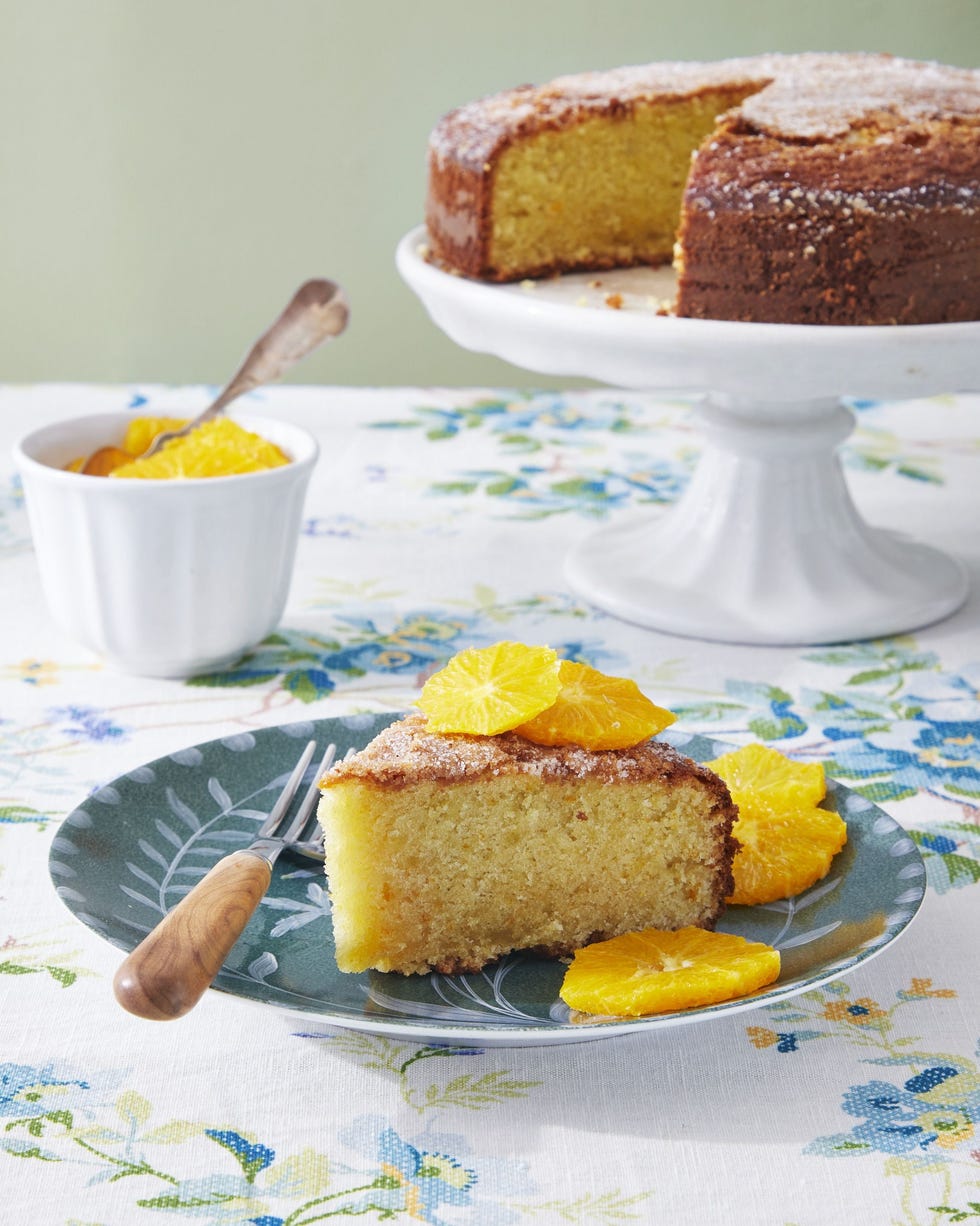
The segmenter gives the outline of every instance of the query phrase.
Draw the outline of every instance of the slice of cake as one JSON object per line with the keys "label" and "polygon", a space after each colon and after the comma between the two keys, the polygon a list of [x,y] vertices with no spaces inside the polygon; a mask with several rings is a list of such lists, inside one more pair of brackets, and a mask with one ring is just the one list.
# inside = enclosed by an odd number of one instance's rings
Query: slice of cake
{"label": "slice of cake", "polygon": [[335,766],[321,782],[320,820],[323,824],[337,963],[342,971],[473,972],[510,951],[531,949],[550,956],[566,955],[592,941],[643,928],[711,927],[732,889],[734,806],[726,786],[717,776],[663,743],[646,740],[633,748],[590,751],[575,745],[539,746],[513,730],[492,736],[434,733],[422,715],[412,715],[383,730],[361,753]]}

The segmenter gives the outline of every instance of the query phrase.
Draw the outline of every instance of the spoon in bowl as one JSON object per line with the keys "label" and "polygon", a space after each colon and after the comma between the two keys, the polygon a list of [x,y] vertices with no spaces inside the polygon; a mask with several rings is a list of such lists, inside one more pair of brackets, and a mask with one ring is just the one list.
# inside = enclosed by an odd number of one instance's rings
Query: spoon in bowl
{"label": "spoon in bowl", "polygon": [[[220,415],[231,402],[252,389],[274,381],[324,341],[343,332],[349,319],[349,305],[343,289],[330,280],[319,278],[307,281],[299,288],[280,315],[253,345],[239,368],[212,404],[182,428],[160,433],[138,459],[150,456],[171,440],[185,435],[202,424]],[[79,470],[86,475],[106,475],[120,464],[136,458],[114,446],[107,446],[94,451]]]}

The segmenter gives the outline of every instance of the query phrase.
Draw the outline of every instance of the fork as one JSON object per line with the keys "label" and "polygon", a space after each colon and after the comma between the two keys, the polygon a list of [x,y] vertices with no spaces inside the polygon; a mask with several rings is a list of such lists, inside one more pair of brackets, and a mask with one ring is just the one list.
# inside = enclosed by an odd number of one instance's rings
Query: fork
{"label": "fork", "polygon": [[286,784],[252,843],[221,858],[124,960],[113,979],[114,992],[119,1003],[129,1012],[149,1020],[170,1020],[189,1013],[212,982],[269,887],[274,863],[284,848],[322,860],[322,837],[314,834],[318,781],[333,762],[337,747],[328,745],[312,782],[291,822],[287,822],[292,803],[316,750],[316,741],[307,743]]}

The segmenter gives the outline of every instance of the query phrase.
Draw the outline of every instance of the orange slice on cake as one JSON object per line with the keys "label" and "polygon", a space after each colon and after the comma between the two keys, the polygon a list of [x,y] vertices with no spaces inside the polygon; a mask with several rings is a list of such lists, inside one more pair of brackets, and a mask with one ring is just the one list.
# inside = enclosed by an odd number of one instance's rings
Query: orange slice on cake
{"label": "orange slice on cake", "polygon": [[560,690],[553,704],[531,719],[517,727],[516,731],[527,739],[544,746],[578,745],[590,750],[613,750],[630,748],[652,737],[674,722],[675,716],[646,697],[632,680],[606,675],[585,664],[562,660],[559,667]]}
{"label": "orange slice on cake", "polygon": [[567,970],[559,994],[569,1007],[583,1013],[610,1016],[638,1017],[705,1006],[743,997],[773,982],[780,973],[780,954],[773,948],[735,935],[688,927],[675,931],[651,929],[625,934],[578,949]]}
{"label": "orange slice on cake", "polygon": [[492,736],[516,728],[554,703],[560,689],[558,656],[552,648],[503,641],[486,648],[472,648],[461,651],[425,682],[417,704],[427,718],[429,728],[435,732]]}

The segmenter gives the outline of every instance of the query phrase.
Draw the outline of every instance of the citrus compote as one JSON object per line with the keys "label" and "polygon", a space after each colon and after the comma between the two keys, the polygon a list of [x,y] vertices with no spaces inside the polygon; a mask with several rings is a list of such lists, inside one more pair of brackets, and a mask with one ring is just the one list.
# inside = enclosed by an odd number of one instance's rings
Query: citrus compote
{"label": "citrus compote", "polygon": [[149,479],[188,479],[227,476],[259,471],[288,464],[290,459],[274,444],[227,418],[215,418],[194,429],[188,435],[171,440],[150,456],[141,456],[112,470],[110,477]]}
{"label": "citrus compote", "polygon": [[85,471],[86,475],[107,476],[115,469],[140,457],[161,433],[182,429],[190,419],[174,417],[142,416],[130,420],[127,424],[124,436],[120,446],[109,445],[99,448],[89,456],[78,456],[65,465],[67,471],[80,472]]}
{"label": "citrus compote", "polygon": [[128,424],[121,448],[134,459],[142,455],[151,445],[160,434],[181,429],[188,424],[189,419],[169,416],[143,416],[132,419]]}

